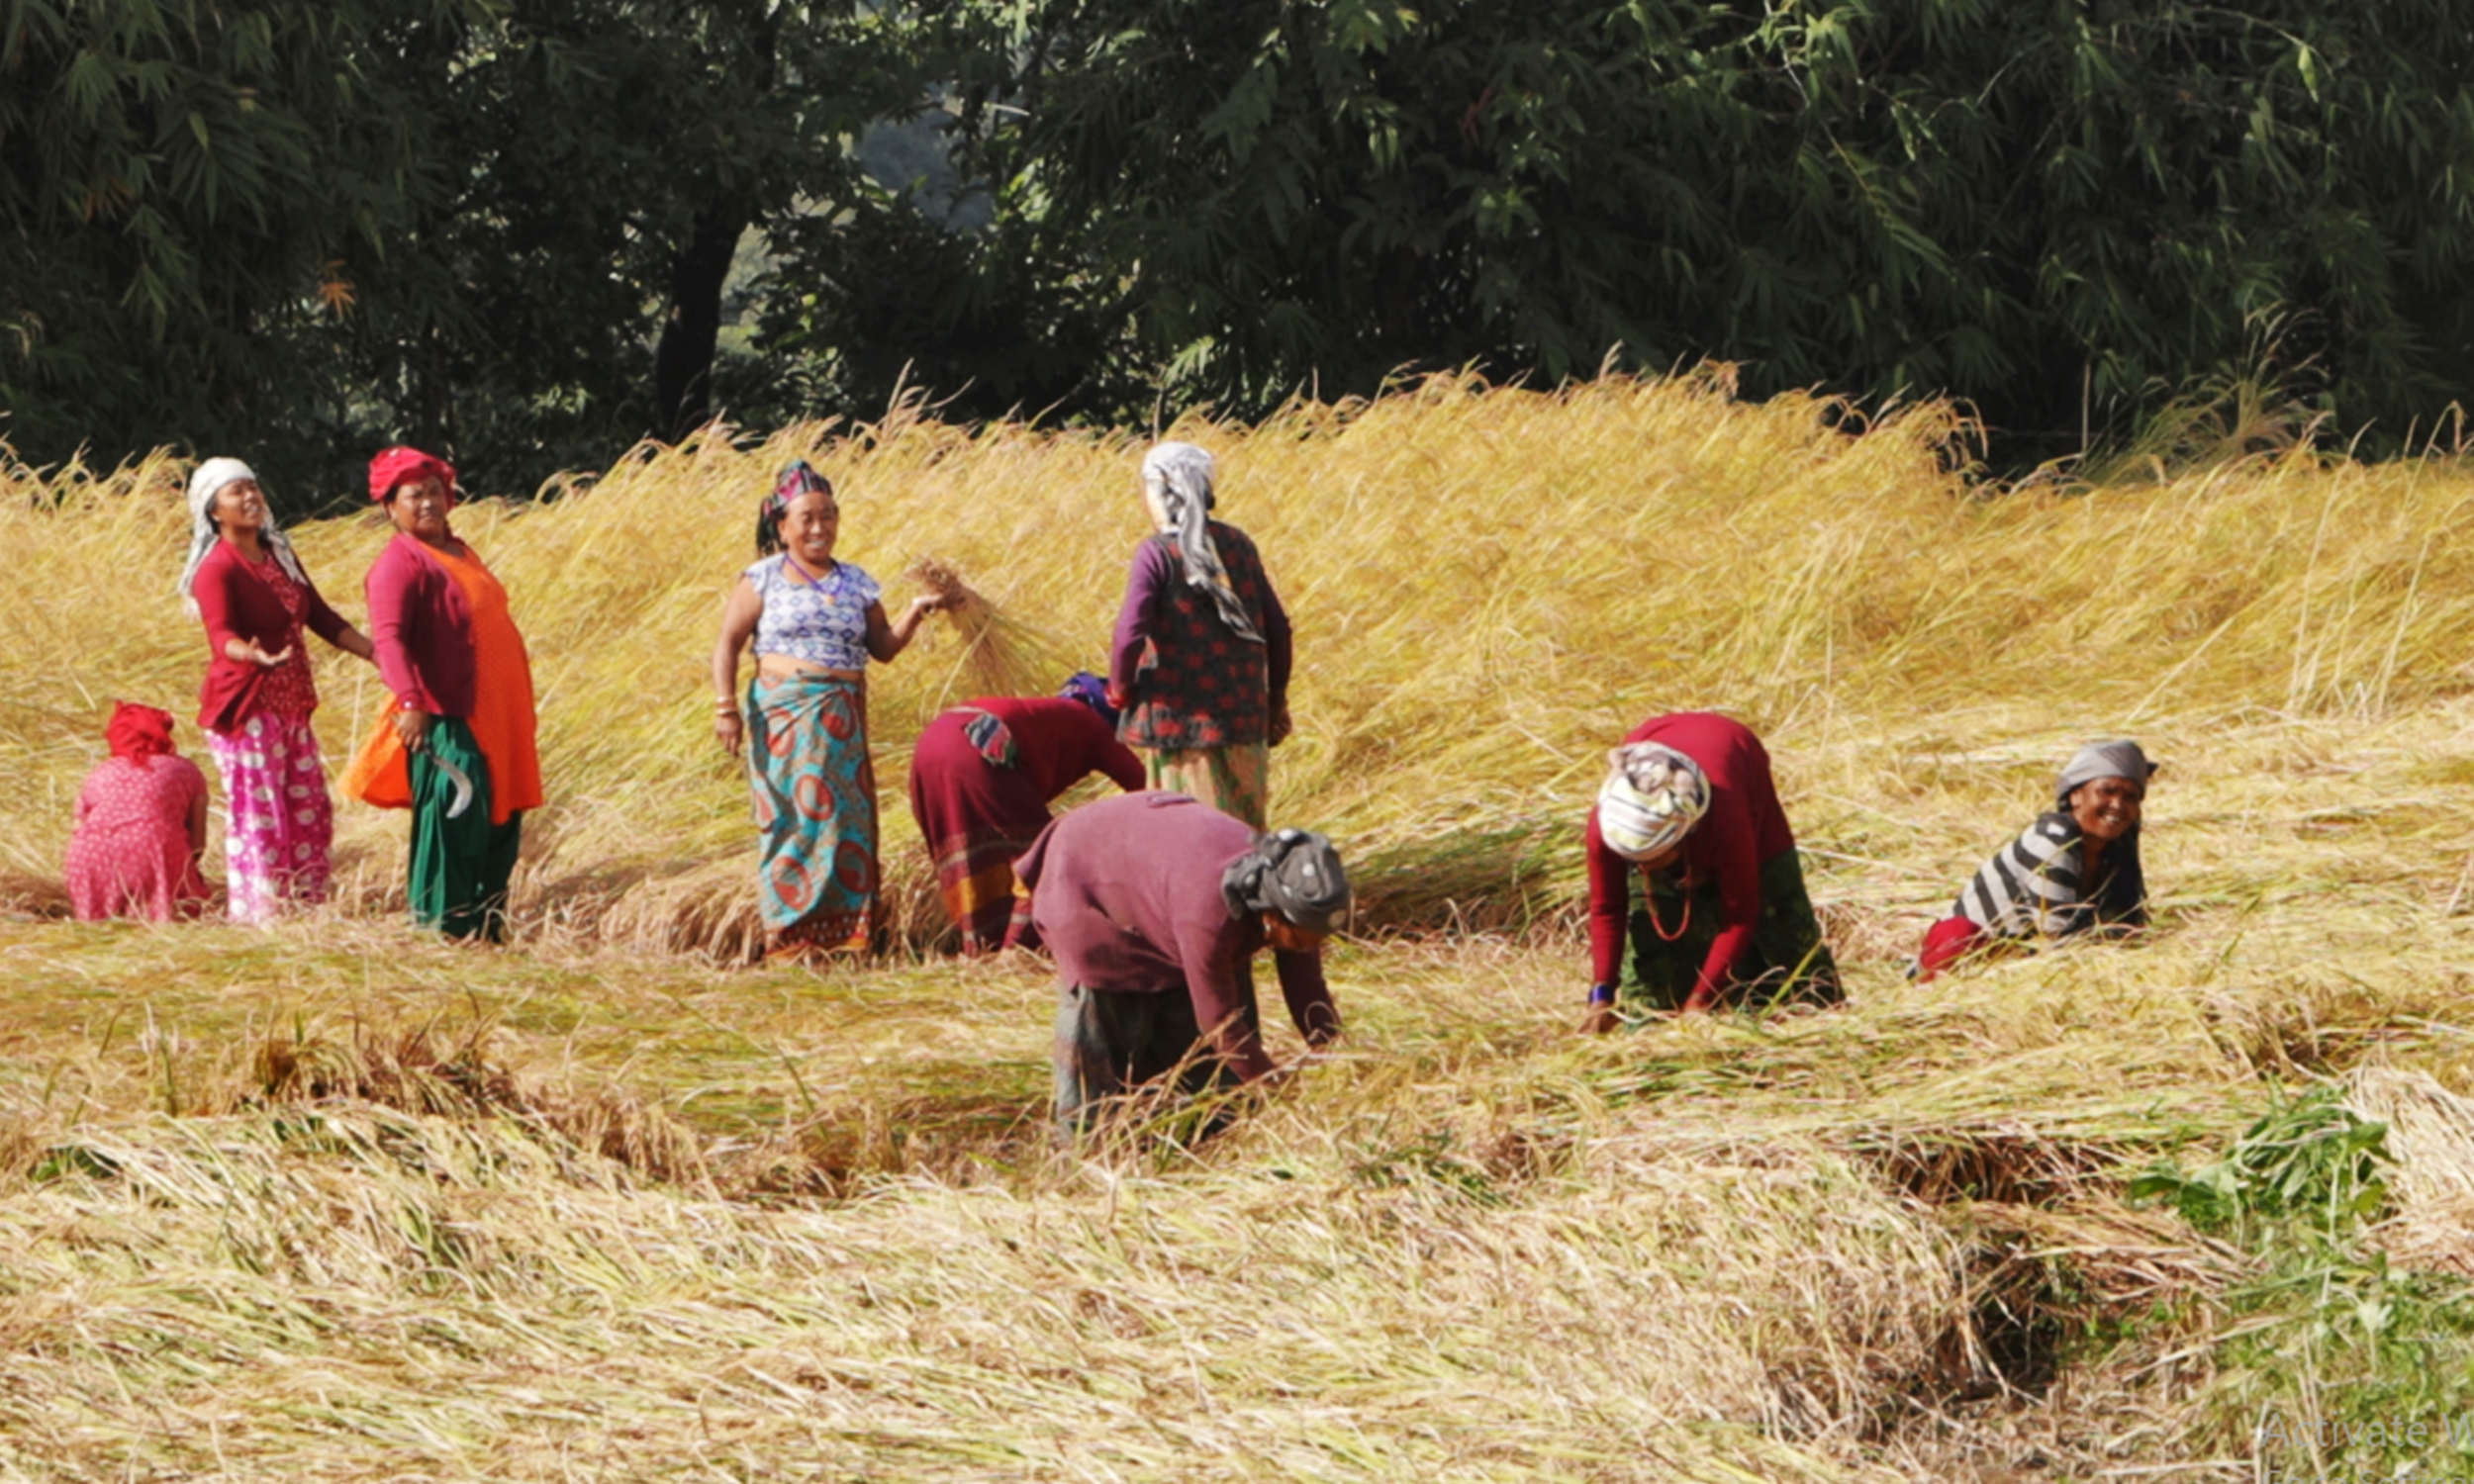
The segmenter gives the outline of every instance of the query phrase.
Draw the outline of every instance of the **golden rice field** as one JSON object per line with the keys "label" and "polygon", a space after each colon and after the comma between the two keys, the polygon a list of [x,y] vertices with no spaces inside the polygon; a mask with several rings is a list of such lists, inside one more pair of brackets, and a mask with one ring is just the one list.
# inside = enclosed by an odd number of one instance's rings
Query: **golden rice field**
{"label": "golden rice field", "polygon": [[[340,804],[338,903],[272,931],[65,923],[55,881],[72,799],[116,696],[192,714],[205,646],[170,592],[185,541],[184,464],[0,474],[12,632],[0,668],[0,1479],[2015,1480],[2434,1477],[2474,1470],[2450,1442],[2382,1452],[2363,1431],[2474,1412],[2474,468],[2453,457],[2374,466],[2283,454],[2099,488],[1990,493],[1968,479],[1957,416],[1925,404],[1854,433],[1821,402],[1736,403],[1708,376],[1534,394],[1440,380],[1380,402],[1175,429],[1220,456],[1221,513],[1256,536],[1298,628],[1297,736],[1274,756],[1275,818],[1331,832],[1362,889],[1356,934],[1331,960],[1347,1040],[1199,1149],[1161,1134],[1068,1159],[1043,1148],[1049,984],[1038,963],[942,961],[926,862],[902,804],[909,740],[944,703],[1098,665],[1142,513],[1136,440],[1009,426],[960,430],[913,415],[647,452],[542,503],[467,505],[455,521],[505,581],[534,655],[548,804],[528,822],[514,946],[449,948],[400,926],[402,821]],[[704,658],[773,469],[808,455],[843,490],[843,552],[906,598],[920,560],[949,562],[994,603],[994,625],[937,624],[871,685],[895,942],[880,962],[817,974],[750,966],[752,838],[743,787],[712,742]],[[1705,1018],[1581,1042],[1577,829],[1609,741],[1654,709],[1727,708],[1763,732],[1852,993],[1846,1009],[1767,1022]],[[1917,988],[1900,972],[1915,939],[2081,740],[2122,733],[2163,760],[2145,838],[2160,930],[2139,946],[2058,951]],[[2331,1176],[2328,1139],[2237,1138],[2315,1093],[2387,1124],[2375,1193]],[[384,531],[357,516],[294,530],[309,569],[348,617]],[[374,721],[375,673],[330,653],[318,670],[331,762]],[[2160,1165],[2202,1171],[2244,1206],[2230,1223],[2133,1182]]]}

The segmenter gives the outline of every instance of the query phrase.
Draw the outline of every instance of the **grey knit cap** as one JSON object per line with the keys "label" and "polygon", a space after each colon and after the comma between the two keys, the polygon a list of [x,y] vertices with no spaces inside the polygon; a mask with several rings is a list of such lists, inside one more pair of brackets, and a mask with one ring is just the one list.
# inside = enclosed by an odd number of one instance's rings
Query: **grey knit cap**
{"label": "grey knit cap", "polygon": [[1271,910],[1299,929],[1328,934],[1349,905],[1351,890],[1338,854],[1327,836],[1308,831],[1285,829],[1259,837],[1251,848],[1225,868],[1221,884],[1222,898],[1233,918]]}
{"label": "grey knit cap", "polygon": [[2158,765],[2149,760],[2137,742],[2128,740],[2110,740],[2090,744],[2074,755],[2059,775],[2056,788],[2056,808],[2068,810],[2070,793],[2082,785],[2110,778],[2126,779],[2144,786],[2158,769]]}

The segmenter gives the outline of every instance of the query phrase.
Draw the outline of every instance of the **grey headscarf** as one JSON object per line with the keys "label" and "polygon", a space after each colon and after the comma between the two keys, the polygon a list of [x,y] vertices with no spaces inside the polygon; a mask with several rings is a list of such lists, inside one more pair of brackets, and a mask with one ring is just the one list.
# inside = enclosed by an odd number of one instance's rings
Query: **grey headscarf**
{"label": "grey headscarf", "polygon": [[1210,535],[1207,516],[1214,504],[1212,455],[1194,444],[1172,440],[1155,445],[1145,456],[1141,472],[1147,490],[1159,499],[1172,528],[1171,534],[1182,559],[1186,584],[1208,592],[1224,625],[1238,638],[1259,644],[1264,641],[1231,583]]}
{"label": "grey headscarf", "polygon": [[1232,918],[1241,918],[1255,912],[1272,911],[1303,930],[1327,934],[1347,908],[1352,893],[1338,855],[1328,838],[1316,832],[1285,829],[1258,837],[1253,847],[1226,867],[1221,884],[1222,898]]}
{"label": "grey headscarf", "polygon": [[2056,808],[2067,811],[2071,792],[2083,785],[2108,778],[2126,779],[2144,786],[2160,766],[2149,761],[2138,743],[2128,740],[2110,740],[2089,744],[2071,758],[2060,774],[2056,786]]}
{"label": "grey headscarf", "polygon": [[[244,480],[253,482],[257,479],[247,464],[236,458],[220,457],[204,460],[193,473],[188,489],[188,502],[193,520],[192,545],[176,588],[191,618],[200,616],[193,591],[196,573],[218,538],[218,528],[213,517],[214,501],[222,489]],[[261,540],[293,582],[308,588],[309,581],[287,537],[278,529],[270,510],[261,531]]]}

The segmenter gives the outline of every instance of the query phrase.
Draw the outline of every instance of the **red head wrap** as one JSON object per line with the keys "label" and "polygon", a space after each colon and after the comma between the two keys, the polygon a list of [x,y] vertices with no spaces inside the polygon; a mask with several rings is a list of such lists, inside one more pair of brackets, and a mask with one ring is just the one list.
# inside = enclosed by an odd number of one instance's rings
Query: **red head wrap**
{"label": "red head wrap", "polygon": [[441,479],[452,494],[457,476],[452,465],[437,457],[407,446],[398,445],[383,450],[372,458],[369,469],[369,489],[372,502],[385,502],[402,484],[419,481],[433,475]]}
{"label": "red head wrap", "polygon": [[113,757],[138,762],[172,751],[173,717],[167,711],[147,705],[117,701],[105,734]]}

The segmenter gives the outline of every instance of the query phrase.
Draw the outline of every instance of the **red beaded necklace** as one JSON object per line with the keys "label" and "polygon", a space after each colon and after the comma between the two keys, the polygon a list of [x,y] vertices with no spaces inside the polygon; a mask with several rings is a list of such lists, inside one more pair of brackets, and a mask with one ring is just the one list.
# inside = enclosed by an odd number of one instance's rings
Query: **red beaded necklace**
{"label": "red beaded necklace", "polygon": [[1673,942],[1688,932],[1691,918],[1692,898],[1688,885],[1683,894],[1683,911],[1681,919],[1672,932],[1667,931],[1657,911],[1652,872],[1644,865],[1639,868],[1644,889],[1644,906],[1654,931],[1662,941]]}

